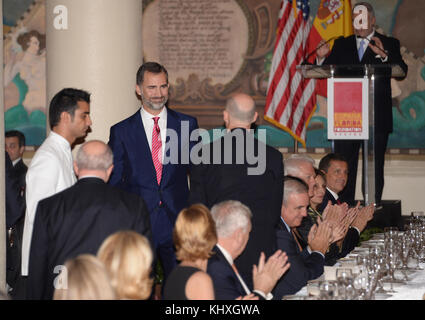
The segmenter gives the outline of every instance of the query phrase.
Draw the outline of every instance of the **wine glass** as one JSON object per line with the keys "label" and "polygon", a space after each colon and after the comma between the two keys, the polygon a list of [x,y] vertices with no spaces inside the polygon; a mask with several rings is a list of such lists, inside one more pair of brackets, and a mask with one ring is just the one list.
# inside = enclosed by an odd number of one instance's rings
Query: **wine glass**
{"label": "wine glass", "polygon": [[377,278],[377,289],[375,289],[375,292],[380,294],[382,296],[390,296],[387,290],[385,290],[382,281],[385,276],[387,272],[386,264],[385,259],[385,252],[382,250],[380,255],[376,256],[374,260],[372,261],[373,263],[373,267],[375,270]]}
{"label": "wine glass", "polygon": [[338,295],[341,299],[346,300],[344,299],[350,300],[354,298],[355,292],[353,285],[353,274],[351,269],[347,268],[337,268],[336,270],[336,274],[338,289]]}
{"label": "wine glass", "polygon": [[375,300],[375,292],[378,281],[378,276],[376,270],[375,272],[371,271],[373,272],[368,272],[368,281],[367,286],[365,292],[365,300]]}
{"label": "wine glass", "polygon": [[368,282],[368,280],[369,282],[367,269],[365,265],[359,265],[359,272],[354,278],[353,282],[353,286],[356,292],[356,298],[359,300],[364,300],[367,298],[367,294]]}
{"label": "wine glass", "polygon": [[417,264],[414,270],[422,270],[424,269],[420,266],[421,256],[423,251],[423,247],[425,243],[424,237],[422,231],[417,229],[415,229],[413,234],[412,243],[412,247],[415,257]]}
{"label": "wine glass", "polygon": [[402,264],[401,268],[400,269],[403,273],[405,278],[403,280],[408,281],[408,277],[407,275],[409,270],[411,270],[408,266],[408,260],[410,256],[413,243],[413,239],[409,234],[405,234],[405,236],[401,237],[400,240],[400,256]]}
{"label": "wine glass", "polygon": [[406,283],[403,281],[395,278],[395,271],[397,268],[399,264],[399,248],[398,248],[395,243],[393,246],[387,248],[386,253],[386,265],[389,275],[389,279],[384,280],[387,282],[391,284],[391,288],[387,291],[392,293],[396,292],[393,288],[393,284],[396,283]]}
{"label": "wine glass", "polygon": [[334,300],[336,294],[337,284],[336,285],[335,281],[330,281],[326,280],[320,282],[319,287],[320,295],[319,293],[320,300]]}

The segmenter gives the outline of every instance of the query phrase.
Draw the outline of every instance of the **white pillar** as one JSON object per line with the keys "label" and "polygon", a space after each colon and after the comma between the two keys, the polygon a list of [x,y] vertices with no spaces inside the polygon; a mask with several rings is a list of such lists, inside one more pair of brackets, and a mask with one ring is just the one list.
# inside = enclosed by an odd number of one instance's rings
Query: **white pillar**
{"label": "white pillar", "polygon": [[[4,91],[3,70],[3,66],[0,69],[0,101],[1,105],[0,120],[0,175],[0,192],[2,199],[0,202],[0,290],[6,292],[6,232],[5,209],[5,153],[4,130]],[[3,28],[1,28],[0,35],[1,39],[0,52],[0,61],[3,61]],[[2,9],[3,7],[2,0],[0,0],[0,17],[3,22],[3,16]]]}
{"label": "white pillar", "polygon": [[49,104],[52,97],[60,90],[65,87],[72,87],[86,90],[92,93],[91,104],[92,132],[88,134],[86,140],[99,139],[108,142],[110,126],[134,113],[140,105],[135,94],[136,73],[138,68],[142,63],[143,56],[142,49],[142,0],[46,0],[47,96]]}

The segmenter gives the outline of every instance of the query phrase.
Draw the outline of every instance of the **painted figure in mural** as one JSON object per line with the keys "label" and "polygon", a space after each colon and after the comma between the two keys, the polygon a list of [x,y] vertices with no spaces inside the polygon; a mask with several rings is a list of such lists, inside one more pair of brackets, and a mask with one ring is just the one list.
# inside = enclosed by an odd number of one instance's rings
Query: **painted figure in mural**
{"label": "painted figure in mural", "polygon": [[21,34],[17,39],[18,44],[22,47],[23,51],[11,57],[11,60],[5,68],[5,84],[7,85],[19,72],[21,80],[24,80],[28,87],[28,91],[22,103],[29,114],[35,110],[45,110],[46,98],[45,67],[45,35],[41,35],[38,31],[32,29],[32,31]]}
{"label": "painted figure in mural", "polygon": [[46,108],[46,88],[45,69],[46,65],[45,48],[45,35],[41,34],[37,30],[33,30],[28,32],[22,33],[17,37],[17,42],[23,50],[17,53],[11,52],[6,57],[6,62],[4,72],[5,88],[12,82],[15,84],[19,92],[19,102],[14,106],[7,110],[5,114],[5,121],[6,129],[18,129],[26,135],[27,139],[34,135],[38,138],[31,138],[28,145],[41,144],[45,135],[34,132],[32,128],[39,128],[45,132],[46,120],[45,110]]}

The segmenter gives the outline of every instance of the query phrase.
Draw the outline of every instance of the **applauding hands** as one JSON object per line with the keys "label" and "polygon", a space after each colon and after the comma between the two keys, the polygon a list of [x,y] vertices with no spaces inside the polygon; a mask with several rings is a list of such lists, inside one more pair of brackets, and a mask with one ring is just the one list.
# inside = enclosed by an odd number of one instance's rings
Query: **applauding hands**
{"label": "applauding hands", "polygon": [[332,229],[330,223],[326,221],[321,221],[319,217],[317,220],[317,224],[313,225],[308,235],[308,244],[312,251],[318,251],[325,254],[329,246],[332,242]]}

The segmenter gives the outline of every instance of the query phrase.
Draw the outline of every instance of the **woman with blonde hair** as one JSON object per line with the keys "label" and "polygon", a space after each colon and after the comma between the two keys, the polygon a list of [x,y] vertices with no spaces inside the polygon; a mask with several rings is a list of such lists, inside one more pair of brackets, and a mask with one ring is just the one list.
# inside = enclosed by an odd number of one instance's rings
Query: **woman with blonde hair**
{"label": "woman with blonde hair", "polygon": [[153,258],[151,247],[148,240],[142,235],[133,231],[120,231],[111,235],[105,239],[100,248],[97,255],[105,265],[111,279],[111,282],[116,292],[118,299],[124,299],[143,300],[148,298],[151,293],[153,281],[150,276]]}
{"label": "woman with blonde hair", "polygon": [[176,221],[173,233],[173,239],[176,250],[177,259],[182,262],[170,273],[165,284],[164,291],[164,300],[214,300],[214,290],[212,280],[206,272],[208,260],[212,253],[212,249],[217,241],[216,229],[215,224],[207,207],[201,204],[196,204],[182,210],[179,214]]}
{"label": "woman with blonde hair", "polygon": [[96,256],[88,254],[82,254],[73,259],[67,260],[57,279],[55,281],[55,288],[53,299],[56,300],[113,300],[116,298],[114,290],[111,285],[108,274],[103,264]]}

